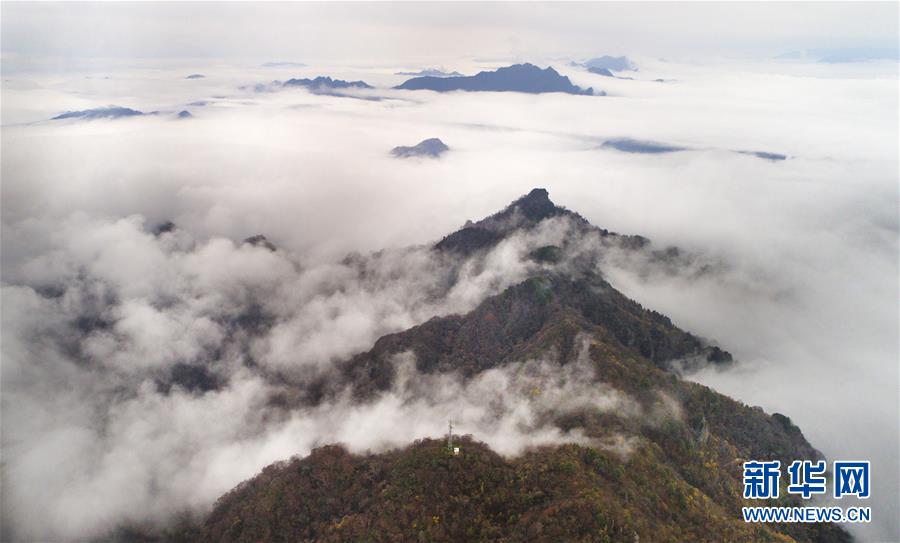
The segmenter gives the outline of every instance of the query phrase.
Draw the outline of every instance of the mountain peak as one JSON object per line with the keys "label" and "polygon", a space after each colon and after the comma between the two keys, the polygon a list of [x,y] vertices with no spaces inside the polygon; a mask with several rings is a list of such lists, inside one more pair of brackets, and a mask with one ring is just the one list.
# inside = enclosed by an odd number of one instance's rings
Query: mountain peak
{"label": "mountain peak", "polygon": [[540,198],[545,199],[549,202],[549,193],[546,189],[542,188],[533,188],[524,198]]}
{"label": "mountain peak", "polygon": [[273,252],[277,250],[277,247],[270,241],[269,241],[265,235],[258,234],[247,238],[243,240],[242,244],[248,244],[255,247],[262,247],[269,250]]}
{"label": "mountain peak", "polygon": [[436,250],[448,250],[466,254],[481,249],[493,246],[501,240],[510,232],[518,228],[532,226],[547,218],[571,212],[557,206],[550,200],[548,191],[543,188],[535,188],[525,195],[517,199],[501,211],[490,216],[473,223],[469,222],[461,229],[447,236],[435,245]]}
{"label": "mountain peak", "polygon": [[535,188],[526,195],[515,201],[510,207],[518,207],[523,214],[529,219],[535,221],[539,221],[547,217],[557,214],[561,211],[549,198],[549,192],[543,188]]}
{"label": "mountain peak", "polygon": [[414,146],[399,146],[392,149],[391,154],[396,157],[401,158],[406,158],[418,156],[422,156],[436,158],[450,149],[445,143],[438,138],[430,138],[420,142]]}

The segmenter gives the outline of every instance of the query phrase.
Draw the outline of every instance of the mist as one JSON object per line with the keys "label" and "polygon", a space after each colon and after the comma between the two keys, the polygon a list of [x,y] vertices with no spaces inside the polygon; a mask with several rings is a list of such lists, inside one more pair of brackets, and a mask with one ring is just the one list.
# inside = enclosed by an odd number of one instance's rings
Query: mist
{"label": "mist", "polygon": [[[465,383],[456,376],[422,376],[398,359],[405,376],[388,393],[361,407],[340,398],[318,408],[285,409],[270,402],[292,384],[309,382],[380,338],[439,316],[465,312],[534,271],[527,251],[568,232],[565,224],[549,224],[526,237],[514,237],[474,260],[453,262],[428,249],[443,236],[502,207],[534,187],[546,187],[553,201],[612,231],[648,236],[656,247],[677,246],[690,256],[683,267],[663,267],[642,253],[608,250],[599,267],[616,289],[735,354],[737,363],[727,370],[704,369],[685,376],[752,405],[787,414],[829,459],[870,459],[873,464],[873,523],[849,527],[864,541],[898,540],[900,430],[898,356],[898,65],[888,62],[822,66],[761,60],[665,61],[638,55],[637,80],[615,80],[547,59],[576,85],[605,90],[609,97],[390,91],[404,65],[319,64],[302,68],[185,60],[176,64],[91,67],[89,71],[4,73],[2,112],[2,365],[3,535],[25,540],[101,537],[122,523],[164,523],[183,511],[204,511],[221,494],[270,463],[333,441],[357,451],[381,450],[444,432],[447,419],[504,454],[514,455],[532,445],[589,439],[545,424],[540,414],[572,397],[598,408],[649,416],[618,390],[578,390],[583,374],[563,374],[554,360],[523,361]],[[350,97],[315,95],[299,89],[254,93],[253,84],[317,75],[363,80],[380,88]],[[114,104],[158,115],[95,121],[48,121],[58,113]],[[643,156],[600,147],[610,138],[632,138],[690,147],[682,152]],[[439,159],[397,160],[389,149],[439,136],[451,149]],[[500,65],[488,60],[451,59],[443,65],[466,72]],[[516,394],[536,381],[552,391],[534,402]],[[783,153],[791,158],[774,163],[735,150]],[[184,366],[199,366],[205,373],[186,381],[175,378]],[[266,236],[277,250],[241,242],[258,233]],[[417,386],[433,391],[430,405],[411,400]],[[235,322],[252,322],[258,333],[240,333]],[[177,225],[171,232],[153,232],[167,220]],[[185,108],[194,118],[174,119]],[[627,435],[616,444],[627,454]]]}

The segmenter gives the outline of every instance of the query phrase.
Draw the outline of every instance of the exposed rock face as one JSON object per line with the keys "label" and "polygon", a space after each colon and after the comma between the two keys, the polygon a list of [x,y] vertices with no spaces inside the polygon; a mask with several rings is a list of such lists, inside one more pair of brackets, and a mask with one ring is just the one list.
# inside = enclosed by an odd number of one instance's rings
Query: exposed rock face
{"label": "exposed rock face", "polygon": [[467,91],[484,91],[505,92],[542,93],[558,92],[583,95],[594,95],[593,88],[583,89],[572,84],[568,77],[563,76],[550,67],[542,69],[532,64],[526,63],[500,68],[495,71],[483,71],[473,76],[455,77],[417,77],[409,80],[394,88],[409,90],[429,90],[444,92],[460,90]]}
{"label": "exposed rock face", "polygon": [[180,119],[188,119],[193,117],[193,116],[190,112],[186,110],[182,110],[177,114],[177,118]]}
{"label": "exposed rock face", "polygon": [[392,155],[399,158],[420,157],[426,157],[437,158],[450,149],[447,145],[437,138],[431,138],[422,141],[414,146],[400,146],[396,147],[391,150]]}

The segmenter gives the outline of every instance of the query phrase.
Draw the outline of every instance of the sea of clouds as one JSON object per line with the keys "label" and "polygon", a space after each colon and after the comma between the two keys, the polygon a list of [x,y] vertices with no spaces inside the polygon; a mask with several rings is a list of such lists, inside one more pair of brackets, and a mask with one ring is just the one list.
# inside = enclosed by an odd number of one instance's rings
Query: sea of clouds
{"label": "sea of clouds", "polygon": [[[185,509],[204,510],[222,493],[272,462],[334,440],[373,451],[444,431],[447,418],[508,455],[538,443],[584,439],[533,424],[545,407],[507,397],[497,418],[481,398],[502,397],[522,368],[482,376],[475,383],[430,383],[446,393],[426,407],[409,396],[424,380],[415,376],[364,410],[346,403],[291,412],[271,402],[288,384],[313,380],[338,360],[369,349],[377,338],[441,315],[464,312],[530,273],[527,251],[557,234],[550,230],[510,240],[478,260],[455,262],[427,250],[440,237],[499,209],[534,187],[546,187],[553,201],[580,213],[595,225],[681,247],[697,257],[696,266],[662,267],[637,253],[608,251],[602,266],[608,280],[629,296],[733,353],[738,363],[727,371],[704,370],[689,377],[752,405],[787,414],[829,458],[872,460],[874,522],[853,532],[870,541],[897,540],[898,493],[898,153],[896,63],[829,65],[724,62],[696,64],[641,59],[634,80],[609,79],[556,63],[577,84],[607,91],[608,97],[503,93],[440,94],[389,90],[403,67],[315,66],[306,68],[217,65],[105,66],[101,69],[4,73],[2,113],[2,507],[4,539],[98,538],[123,522],[164,522]],[[321,74],[379,86],[349,97],[317,95],[298,89],[255,93],[254,84]],[[158,115],[95,121],[48,121],[62,112],[114,104]],[[161,386],[177,366],[204,361],[216,386],[207,391]],[[629,154],[599,147],[610,137],[649,140],[689,147],[690,151],[657,155]],[[551,385],[563,398],[576,392],[597,408],[624,409],[630,401],[614,391],[582,391],[573,377]],[[439,136],[452,150],[438,160],[392,158],[389,150]],[[233,323],[265,314],[260,334],[248,334]],[[265,234],[278,250],[240,243],[254,234]],[[783,153],[786,161],[768,161],[736,150]],[[472,74],[480,66],[470,62],[448,67]],[[178,228],[156,235],[154,228],[168,220]],[[717,262],[714,273],[700,272],[707,262]],[[174,119],[185,108],[194,118]]]}

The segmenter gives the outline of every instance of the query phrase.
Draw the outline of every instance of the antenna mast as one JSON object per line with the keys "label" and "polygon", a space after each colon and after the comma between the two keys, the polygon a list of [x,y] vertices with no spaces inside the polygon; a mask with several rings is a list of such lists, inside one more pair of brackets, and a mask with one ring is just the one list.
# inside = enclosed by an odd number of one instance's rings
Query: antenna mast
{"label": "antenna mast", "polygon": [[448,439],[447,446],[449,451],[453,452],[453,436],[452,431],[453,427],[452,423],[453,422],[448,420]]}

